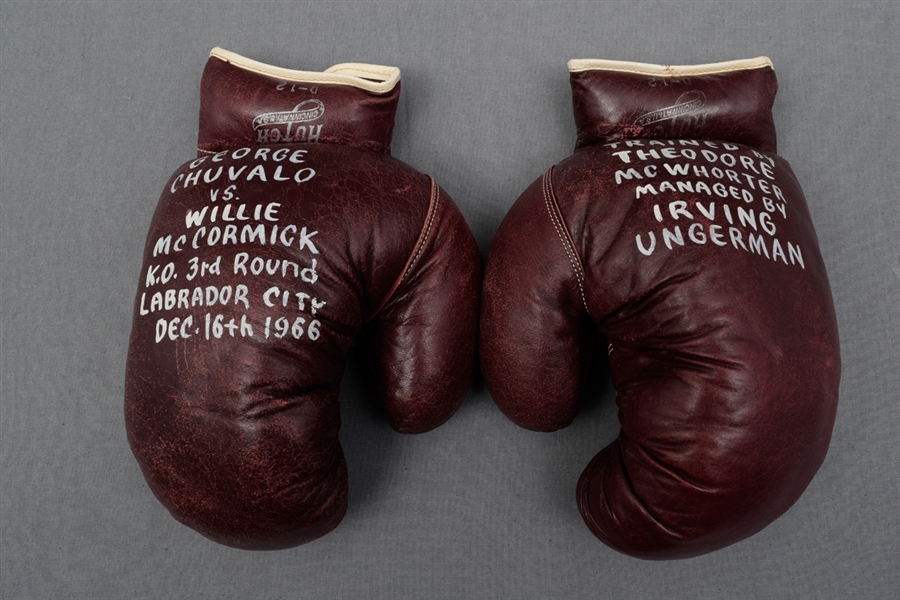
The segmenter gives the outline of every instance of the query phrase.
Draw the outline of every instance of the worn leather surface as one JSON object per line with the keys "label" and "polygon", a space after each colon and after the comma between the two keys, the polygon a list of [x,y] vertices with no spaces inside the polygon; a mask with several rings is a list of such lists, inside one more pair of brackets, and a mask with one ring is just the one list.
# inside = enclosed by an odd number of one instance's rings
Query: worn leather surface
{"label": "worn leather surface", "polygon": [[[201,79],[201,99],[198,150],[200,155],[218,152],[225,149],[273,143],[331,143],[389,153],[395,115],[401,87],[399,82],[388,92],[376,94],[348,85],[288,80],[251,71],[212,55],[208,61]],[[309,111],[313,114],[296,120],[297,112]]]}
{"label": "worn leather surface", "polygon": [[444,423],[460,405],[471,381],[475,358],[481,269],[478,248],[458,208],[429,177],[387,155],[397,93],[360,100],[360,90],[338,85],[319,90],[329,118],[317,143],[261,144],[239,132],[257,113],[293,107],[299,102],[296,91],[287,98],[271,93],[277,81],[222,70],[222,61],[213,57],[205,74],[202,103],[200,144],[217,152],[184,164],[164,187],[147,237],[127,362],[125,413],[129,442],[152,490],[177,519],[217,542],[246,549],[277,549],[308,542],[329,532],[341,521],[347,506],[347,471],[339,440],[339,384],[349,351],[366,325],[372,333],[375,369],[393,429],[402,432],[423,432]]}
{"label": "worn leather surface", "polygon": [[[486,267],[481,332],[482,365],[488,389],[500,409],[520,426],[547,432],[567,426],[575,417],[588,351],[597,331],[605,335],[622,428],[617,440],[599,452],[583,472],[577,487],[577,502],[587,525],[600,540],[625,553],[647,559],[685,558],[713,551],[754,534],[787,510],[803,492],[825,457],[836,412],[840,367],[837,326],[828,281],[804,196],[788,162],[763,148],[775,146],[770,115],[748,123],[744,90],[757,84],[765,89],[747,92],[753,97],[773,91],[774,74],[729,75],[736,82],[731,93],[717,96],[715,132],[747,141],[758,123],[757,149],[730,139],[672,139],[664,132],[682,128],[673,122],[656,139],[649,130],[630,130],[630,117],[595,124],[597,112],[586,104],[591,96],[627,115],[669,105],[672,95],[667,92],[652,101],[660,86],[598,72],[572,74],[579,130],[602,128],[612,143],[578,141],[578,150],[529,187],[511,208],[492,243]],[[691,78],[691,88],[710,97],[721,90],[720,79]]]}
{"label": "worn leather surface", "polygon": [[727,140],[772,152],[776,152],[776,132],[771,110],[777,90],[777,80],[773,68],[755,68],[723,71],[701,75],[678,75],[668,76],[652,73],[589,70],[570,73],[574,112],[577,130],[577,148],[596,143],[605,143],[631,139],[694,139]]}

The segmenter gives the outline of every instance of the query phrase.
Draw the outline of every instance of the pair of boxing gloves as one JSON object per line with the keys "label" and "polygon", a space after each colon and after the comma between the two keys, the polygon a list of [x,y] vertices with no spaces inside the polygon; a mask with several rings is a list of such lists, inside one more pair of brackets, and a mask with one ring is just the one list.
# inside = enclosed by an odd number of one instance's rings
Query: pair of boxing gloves
{"label": "pair of boxing gloves", "polygon": [[347,63],[316,73],[275,68],[215,48],[202,78],[198,157],[182,166],[165,186],[148,234],[128,355],[125,410],[129,442],[152,490],[175,518],[217,542],[246,549],[281,549],[316,539],[336,527],[347,509],[347,471],[339,440],[339,383],[351,346],[364,338],[394,430],[412,433],[430,430],[450,418],[468,391],[479,350],[488,391],[505,415],[524,428],[548,432],[572,422],[594,349],[607,350],[619,409],[621,434],[589,463],[577,485],[577,502],[594,535],[624,554],[655,559],[690,557],[723,547],[758,532],[794,504],[824,460],[835,416],[840,370],[836,322],[827,277],[803,194],[787,162],[775,154],[776,140],[771,110],[777,86],[772,64],[764,58],[690,67],[670,67],[607,61],[569,62],[577,135],[576,152],[535,181],[514,204],[493,240],[483,276],[479,251],[461,212],[432,179],[389,155],[400,84],[397,68]]}

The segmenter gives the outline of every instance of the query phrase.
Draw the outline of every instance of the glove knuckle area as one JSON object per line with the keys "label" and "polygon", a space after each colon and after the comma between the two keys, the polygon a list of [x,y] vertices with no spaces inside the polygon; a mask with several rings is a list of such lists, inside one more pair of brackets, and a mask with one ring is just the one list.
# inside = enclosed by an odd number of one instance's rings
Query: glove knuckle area
{"label": "glove knuckle area", "polygon": [[[666,451],[636,442],[623,434],[616,442],[599,453],[583,472],[577,487],[577,500],[584,520],[594,535],[617,550],[639,558],[661,560],[693,557],[722,548],[755,534],[783,513],[799,496],[813,474],[806,469],[807,480],[786,486],[760,463],[742,463],[734,451],[721,455],[701,449],[704,441],[690,440],[686,449],[680,452]],[[773,470],[785,470],[772,462]]]}
{"label": "glove knuckle area", "polygon": [[271,549],[293,546],[316,538],[337,526],[346,508],[347,486],[346,469],[338,440],[339,416],[336,385],[301,385],[303,368],[289,358],[246,349],[214,357],[219,369],[209,369],[210,356],[185,351],[180,359],[168,361],[156,356],[152,362],[130,363],[126,383],[126,421],[131,447],[154,493],[177,519],[217,542],[245,549]]}
{"label": "glove knuckle area", "polygon": [[[675,292],[662,286],[603,322],[611,343],[610,361],[622,429],[618,441],[598,454],[582,475],[577,494],[585,521],[599,538],[626,554],[653,559],[682,558],[707,553],[753,535],[783,513],[798,499],[824,459],[835,414],[837,383],[834,372],[826,366],[832,359],[829,349],[805,342],[809,323],[794,314],[791,325],[779,324],[778,309],[750,311],[729,301],[701,272],[689,278],[674,278]],[[764,306],[755,293],[731,281],[727,287],[738,296],[750,299],[749,306]]]}

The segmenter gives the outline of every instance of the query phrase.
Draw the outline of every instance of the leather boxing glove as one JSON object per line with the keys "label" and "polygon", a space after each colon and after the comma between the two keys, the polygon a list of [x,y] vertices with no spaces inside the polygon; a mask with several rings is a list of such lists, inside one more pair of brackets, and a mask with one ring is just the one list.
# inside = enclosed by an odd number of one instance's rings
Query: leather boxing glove
{"label": "leather boxing glove", "polygon": [[214,48],[202,77],[198,157],[179,168],[164,188],[147,237],[127,362],[125,412],[129,443],[153,492],[178,520],[217,542],[245,549],[279,549],[311,541],[336,528],[347,507],[347,471],[339,440],[339,385],[349,350],[365,325],[371,335],[375,367],[392,427],[399,432],[423,432],[442,424],[459,407],[470,383],[475,361],[481,269],[480,253],[460,211],[432,179],[388,155],[400,87],[398,68],[346,63],[318,73],[275,68]]}
{"label": "leather boxing glove", "polygon": [[569,62],[577,136],[576,152],[531,185],[515,203],[496,234],[487,260],[481,326],[482,365],[488,389],[504,414],[523,427],[546,432],[567,426],[574,418],[592,337],[598,329],[606,338],[621,427],[620,435],[590,462],[577,485],[577,502],[587,525],[597,537],[619,551],[649,560],[688,557],[718,549],[754,534],[787,510],[800,496],[825,458],[835,416],[840,370],[837,328],[829,285],[804,196],[788,163],[777,155],[772,107],[778,83],[768,58],[681,67],[591,60]]}

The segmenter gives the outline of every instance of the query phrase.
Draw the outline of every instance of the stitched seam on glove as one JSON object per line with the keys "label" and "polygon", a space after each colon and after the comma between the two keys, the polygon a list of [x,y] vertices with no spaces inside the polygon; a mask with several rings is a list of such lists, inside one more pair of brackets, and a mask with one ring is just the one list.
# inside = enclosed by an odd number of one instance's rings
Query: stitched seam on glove
{"label": "stitched seam on glove", "polygon": [[565,251],[574,270],[579,291],[586,312],[590,316],[584,289],[584,273],[582,265],[574,246],[571,236],[564,222],[557,202],[553,194],[551,178],[553,167],[544,174],[542,181],[542,189],[547,209],[554,227],[563,245]]}
{"label": "stitched seam on glove", "polygon": [[431,183],[431,197],[427,215],[418,239],[410,256],[401,274],[395,282],[379,306],[373,313],[369,320],[375,318],[392,298],[397,290],[415,265],[424,249],[427,240],[430,234],[440,202],[440,189],[432,177],[428,176]]}

